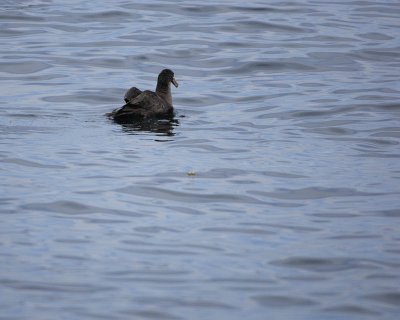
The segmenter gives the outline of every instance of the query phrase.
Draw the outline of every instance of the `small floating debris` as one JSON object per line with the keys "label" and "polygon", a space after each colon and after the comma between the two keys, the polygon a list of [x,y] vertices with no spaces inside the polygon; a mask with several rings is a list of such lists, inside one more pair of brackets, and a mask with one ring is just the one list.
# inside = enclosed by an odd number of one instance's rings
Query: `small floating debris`
{"label": "small floating debris", "polygon": [[187,175],[190,176],[195,176],[198,174],[193,170],[191,170],[187,172]]}

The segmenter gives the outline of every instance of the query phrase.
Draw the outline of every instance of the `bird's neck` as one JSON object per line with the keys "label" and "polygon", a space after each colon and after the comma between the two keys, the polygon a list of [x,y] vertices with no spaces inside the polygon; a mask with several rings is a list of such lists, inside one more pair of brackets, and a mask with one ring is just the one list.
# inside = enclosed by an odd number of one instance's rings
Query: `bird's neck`
{"label": "bird's neck", "polygon": [[156,90],[156,94],[162,98],[169,104],[172,106],[172,99],[170,83],[166,84],[157,84]]}

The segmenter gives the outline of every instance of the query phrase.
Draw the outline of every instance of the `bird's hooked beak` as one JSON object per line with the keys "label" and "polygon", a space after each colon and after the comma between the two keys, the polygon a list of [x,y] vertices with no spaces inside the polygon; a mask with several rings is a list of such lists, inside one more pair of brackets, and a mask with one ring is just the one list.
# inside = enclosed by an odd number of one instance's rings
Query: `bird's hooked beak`
{"label": "bird's hooked beak", "polygon": [[176,88],[178,87],[178,83],[175,78],[174,76],[172,80],[173,81],[171,81]]}

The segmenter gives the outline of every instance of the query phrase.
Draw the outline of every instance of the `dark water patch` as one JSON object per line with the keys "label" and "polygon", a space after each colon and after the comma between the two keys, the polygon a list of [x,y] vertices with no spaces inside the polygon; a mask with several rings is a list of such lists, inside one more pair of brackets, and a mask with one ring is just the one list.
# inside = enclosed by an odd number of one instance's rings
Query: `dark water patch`
{"label": "dark water patch", "polygon": [[251,235],[271,235],[276,233],[274,232],[259,228],[253,228],[233,227],[209,227],[207,228],[203,228],[201,231],[217,233],[225,234],[228,233],[248,234]]}
{"label": "dark water patch", "polygon": [[92,260],[94,260],[88,257],[86,257],[75,255],[63,255],[57,254],[52,256],[56,259],[58,259],[73,260],[81,262],[88,262]]}
{"label": "dark water patch", "polygon": [[[17,210],[11,209],[0,209],[0,214],[7,215],[9,214],[10,215],[16,214],[17,212]],[[0,244],[1,246],[1,242]]]}
{"label": "dark water patch", "polygon": [[354,269],[361,270],[378,270],[389,265],[389,264],[382,261],[377,261],[364,259],[348,258],[320,258],[298,257],[285,258],[287,259],[276,260],[271,262],[272,265],[288,267],[292,268],[301,269],[314,272],[332,272],[345,271]]}
{"label": "dark water patch", "polygon": [[204,15],[208,16],[211,13],[215,14],[219,13],[223,13],[227,12],[227,7],[222,5],[218,5],[214,4],[215,5],[211,5],[201,4],[203,5],[189,6],[182,6],[181,10],[189,14],[200,15]]}
{"label": "dark water patch", "polygon": [[235,203],[252,203],[254,204],[263,203],[263,202],[252,197],[248,196],[228,194],[206,194],[190,192],[173,191],[155,187],[147,187],[131,186],[115,190],[116,192],[129,194],[141,197],[152,198],[159,200],[170,201],[200,203],[222,203],[226,202]]}
{"label": "dark water patch", "polygon": [[[201,308],[212,309],[236,309],[236,307],[223,303],[215,301],[209,300],[198,300],[200,299],[195,300],[188,298],[184,299],[180,299],[167,297],[163,298],[158,298],[158,301],[166,307],[174,307],[172,306],[183,307]],[[153,297],[140,297],[137,301],[145,305],[150,305],[154,303]]]}
{"label": "dark water patch", "polygon": [[385,127],[383,128],[375,129],[373,133],[370,134],[371,137],[380,137],[397,138],[395,139],[400,138],[400,128],[392,127]]}
{"label": "dark water patch", "polygon": [[46,212],[59,213],[69,215],[82,215],[98,213],[103,213],[116,215],[120,215],[132,217],[140,217],[144,215],[135,212],[122,210],[113,209],[97,207],[83,204],[78,202],[70,201],[53,201],[55,202],[43,203],[31,203],[19,206],[20,208],[31,211],[40,212]]}
{"label": "dark water patch", "polygon": [[[90,40],[83,42],[69,42],[65,43],[65,46],[68,47],[90,48],[100,48],[105,47],[103,48],[112,47],[128,47],[132,46],[132,42],[131,41],[111,40],[105,40],[89,41]],[[90,57],[94,54],[87,53],[89,54],[81,55],[81,57]],[[113,61],[113,59],[109,58],[106,60]],[[132,53],[132,56],[136,56],[135,53]],[[115,61],[119,61],[120,60],[114,59]]]}
{"label": "dark water patch", "polygon": [[79,26],[67,24],[62,24],[52,23],[51,27],[52,29],[61,31],[66,32],[75,33],[79,32],[81,33],[86,32],[90,30],[90,28],[86,27]]}
{"label": "dark water patch", "polygon": [[396,98],[395,96],[381,95],[374,94],[370,94],[368,95],[362,95],[354,97],[354,100],[362,100],[371,101],[375,101],[375,102],[388,100],[391,101],[396,100]]}
{"label": "dark water patch", "polygon": [[395,47],[391,48],[383,48],[367,49],[355,50],[351,53],[354,58],[368,61],[383,62],[387,61],[389,58],[392,62],[396,61],[399,62],[400,58],[398,54],[400,47]]}
{"label": "dark water patch", "polygon": [[[388,2],[386,5],[381,5],[378,3],[373,3],[369,6],[363,7],[359,6],[358,8],[353,11],[356,12],[362,12],[362,14],[357,13],[353,13],[353,16],[374,17],[374,15],[376,15],[375,17],[391,17],[396,18],[400,12],[400,11],[396,5]],[[371,14],[365,14],[365,12],[371,12]]]}
{"label": "dark water patch", "polygon": [[294,27],[296,26],[278,24],[252,20],[245,21],[235,21],[235,23],[230,25],[224,24],[218,27],[219,31],[240,33],[245,32],[254,32],[256,29],[258,32],[262,31],[281,32],[300,33],[309,32],[312,30],[308,29],[309,30],[299,27]]}
{"label": "dark water patch", "polygon": [[261,72],[268,73],[272,73],[285,70],[292,71],[310,71],[314,70],[314,67],[304,64],[292,62],[285,60],[281,59],[280,63],[276,61],[266,62],[257,61],[249,62],[244,62],[238,63],[238,66],[233,67],[221,70],[220,72],[227,74],[238,74],[242,75],[244,74]]}
{"label": "dark water patch", "polygon": [[[202,179],[229,179],[237,177],[250,175],[275,177],[279,178],[292,179],[305,178],[306,176],[288,173],[283,172],[265,171],[251,171],[239,169],[229,168],[216,168],[211,170],[197,173],[197,178]],[[182,174],[178,172],[169,172],[161,175],[164,176],[178,176]]]}
{"label": "dark water patch", "polygon": [[314,122],[310,121],[299,124],[301,127],[310,128],[328,128],[341,126],[346,125],[353,125],[358,123],[360,121],[354,120],[343,120],[331,119],[333,120],[328,120],[324,121],[324,120]]}
{"label": "dark water patch", "polygon": [[385,153],[385,154],[374,152],[376,153],[369,152],[366,152],[356,155],[358,157],[363,158],[361,157],[370,158],[376,158],[389,159],[393,159],[400,158],[400,154],[391,154]]}
{"label": "dark water patch", "polygon": [[91,13],[86,13],[82,14],[82,18],[89,21],[94,21],[98,20],[103,22],[104,21],[111,20],[116,22],[120,22],[120,19],[128,18],[132,18],[132,14],[126,11],[112,10],[108,10],[110,11],[103,11]]}
{"label": "dark water patch", "polygon": [[170,232],[174,232],[174,233],[178,232],[178,230],[170,228],[168,228],[157,226],[152,226],[150,227],[136,227],[135,230],[139,232],[150,233]]}
{"label": "dark water patch", "polygon": [[159,312],[160,311],[148,310],[139,310],[131,309],[127,310],[123,310],[118,313],[128,315],[134,318],[140,317],[140,319],[156,319],[175,320],[183,320],[184,318],[176,316],[172,314],[165,311]]}
{"label": "dark water patch", "polygon": [[361,240],[376,239],[380,239],[381,237],[380,235],[368,234],[342,234],[340,235],[327,237],[327,239],[344,240]]}
{"label": "dark water patch", "polygon": [[195,256],[200,254],[194,251],[184,250],[176,250],[163,248],[159,249],[143,249],[145,248],[138,249],[128,248],[124,248],[121,250],[131,253],[145,255],[163,256],[164,255],[169,256],[167,255],[176,256]]}
{"label": "dark water patch", "polygon": [[332,70],[339,71],[347,71],[345,72],[354,71],[358,71],[362,70],[362,65],[351,55],[347,53],[337,52],[312,52],[307,54],[311,60],[313,65],[319,72]]}
{"label": "dark water patch", "polygon": [[271,228],[280,230],[285,229],[294,231],[299,232],[318,232],[322,230],[320,228],[301,226],[292,225],[288,225],[269,223],[249,223],[245,222],[247,223],[241,223],[241,225],[248,226],[263,226]]}
{"label": "dark water patch", "polygon": [[324,281],[329,280],[329,276],[325,276],[313,274],[306,274],[308,275],[285,276],[281,278],[287,280],[292,280],[298,282],[304,282],[308,283],[311,281],[323,282]]}
{"label": "dark water patch", "polygon": [[186,214],[193,215],[202,215],[206,213],[202,211],[192,208],[180,206],[169,206],[165,208],[167,208],[173,211],[174,211]]}
{"label": "dark water patch", "polygon": [[360,217],[360,214],[355,213],[351,212],[341,213],[343,212],[321,212],[317,213],[311,213],[312,216],[320,218],[332,218],[336,219],[349,218],[355,218]]}
{"label": "dark water patch", "polygon": [[[151,248],[151,250],[160,250],[160,248],[164,248],[167,250],[176,249],[174,248],[183,249],[191,249],[190,254],[194,254],[198,252],[210,251],[217,252],[225,251],[220,248],[215,246],[202,245],[192,244],[187,244],[155,243],[147,241],[129,240],[124,240],[120,242],[127,245],[131,248],[135,247],[140,248]],[[167,234],[170,232],[177,233],[179,231],[171,230],[164,230],[168,228],[161,228],[163,230],[159,230],[158,231],[156,227],[154,232],[151,230],[146,230],[145,233],[153,234],[162,233],[166,232]],[[142,232],[139,228],[135,228],[135,231]],[[171,272],[168,274],[178,274],[175,272]],[[181,250],[173,250],[181,253]],[[137,274],[137,272],[131,272],[131,274]],[[155,273],[149,272],[150,275]]]}
{"label": "dark water patch", "polygon": [[[138,275],[140,276],[134,277],[128,277],[130,276],[124,277],[122,276],[113,278],[114,281],[118,283],[133,283],[143,285],[143,284],[152,285],[157,284],[163,286],[171,286],[171,285],[175,286],[184,285],[188,283],[187,279],[183,279],[178,277],[153,277],[155,276],[147,277],[143,277],[143,274]],[[195,258],[194,256],[190,256],[190,258]],[[129,252],[129,250],[124,250],[124,251]],[[150,253],[149,257],[153,256]],[[156,253],[154,256],[156,257]],[[180,255],[177,256],[180,257]],[[125,252],[123,253],[126,254]],[[132,252],[135,253],[137,252]]]}
{"label": "dark water patch", "polygon": [[215,14],[234,13],[247,13],[254,14],[277,13],[288,13],[309,12],[309,10],[306,11],[304,8],[295,4],[291,5],[275,6],[270,6],[254,5],[250,4],[245,6],[243,5],[216,5],[218,4],[210,5],[206,5],[204,4],[199,6],[183,6],[181,10],[185,13],[201,16],[207,16],[211,13]]}
{"label": "dark water patch", "polygon": [[400,291],[395,291],[391,292],[385,292],[377,294],[366,295],[365,298],[372,301],[376,302],[383,303],[390,306],[397,307],[400,305]]}
{"label": "dark water patch", "polygon": [[310,187],[305,188],[297,189],[280,189],[274,192],[254,191],[252,192],[255,194],[278,199],[293,200],[302,200],[317,199],[341,197],[360,197],[373,196],[384,195],[381,193],[361,192],[354,189],[348,188],[332,188]]}
{"label": "dark water patch", "polygon": [[365,151],[378,148],[384,146],[394,146],[400,144],[400,142],[398,142],[394,140],[383,139],[361,138],[357,138],[337,137],[331,137],[326,139],[347,142],[354,142],[359,143],[358,148],[354,148],[360,151]]}
{"label": "dark water patch", "polygon": [[[159,45],[160,44],[164,41],[166,41],[166,38],[161,35],[157,34],[156,32],[152,32],[148,30],[145,31],[131,34],[127,35],[119,36],[119,39],[125,39],[134,40],[138,46],[151,47],[153,44],[148,41],[149,37],[151,36],[153,41],[158,41]],[[150,55],[146,52],[146,56]],[[132,54],[134,54],[133,51]]]}
{"label": "dark water patch", "polygon": [[84,219],[86,223],[100,224],[107,224],[105,225],[114,224],[125,224],[130,221],[126,220],[124,220],[118,219],[120,220],[114,219],[93,219],[88,218]]}
{"label": "dark water patch", "polygon": [[275,13],[273,12],[282,13],[292,13],[307,12],[309,13],[313,10],[309,8],[305,9],[305,8],[294,3],[290,4],[285,4],[285,3],[281,6],[277,5],[271,6],[258,6],[250,4],[249,4],[245,6],[244,5],[238,6],[230,6],[229,9],[232,10],[240,12],[245,12],[258,14],[257,13],[263,14],[266,13]]}
{"label": "dark water patch", "polygon": [[38,118],[38,115],[29,113],[17,113],[19,114],[15,113],[9,113],[8,112],[7,117],[16,118],[28,118],[26,119],[34,118]]}
{"label": "dark water patch", "polygon": [[309,132],[326,135],[335,135],[333,136],[342,135],[352,135],[356,133],[357,133],[357,131],[346,128],[336,127],[328,127],[324,128],[321,128],[307,129],[303,131],[308,132]]}
{"label": "dark water patch", "polygon": [[[347,108],[340,108],[342,109],[335,108],[331,108],[333,109],[323,110],[311,110],[295,111],[290,114],[294,117],[304,118],[302,117],[319,117],[328,115],[333,114],[338,114],[342,112],[345,112],[349,109]],[[285,114],[287,114],[286,111]]]}
{"label": "dark water patch", "polygon": [[394,37],[382,33],[374,32],[370,32],[366,33],[362,33],[358,34],[359,37],[364,39],[375,40],[382,40],[382,41],[394,39]]}
{"label": "dark water patch", "polygon": [[270,286],[277,283],[276,279],[271,279],[259,277],[240,277],[232,278],[228,276],[229,277],[213,277],[207,281],[214,283],[218,283],[232,285],[250,285],[254,287],[263,287]]}
{"label": "dark water patch", "polygon": [[99,213],[98,208],[91,207],[77,202],[67,201],[55,201],[57,202],[45,203],[34,203],[23,205],[20,207],[28,210],[39,211],[54,212],[58,212],[66,214],[78,214]]}
{"label": "dark water patch", "polygon": [[81,293],[93,294],[94,293],[107,291],[108,292],[114,290],[115,288],[108,286],[103,286],[95,285],[87,283],[73,283],[51,282],[29,281],[22,281],[17,280],[13,281],[7,281],[4,285],[11,288],[24,291],[40,291],[56,293],[68,293],[72,294],[76,293],[80,294]]}
{"label": "dark water patch", "polygon": [[[208,179],[226,179],[233,178],[239,176],[247,175],[249,173],[243,170],[230,168],[215,168],[217,169],[213,169],[206,172],[202,172],[197,174],[197,177],[201,179],[203,178]],[[178,173],[167,173],[167,176],[173,175],[175,176],[180,174]]]}
{"label": "dark water patch", "polygon": [[4,205],[5,204],[9,204],[7,203],[13,202],[18,199],[16,198],[11,198],[5,197],[7,198],[0,198],[0,204]]}
{"label": "dark water patch", "polygon": [[222,252],[225,250],[221,248],[216,246],[202,245],[192,244],[188,244],[190,245],[176,245],[176,247],[180,247],[194,249],[201,251],[209,251],[218,252]]}
{"label": "dark water patch", "polygon": [[367,89],[363,88],[343,89],[339,89],[332,91],[332,93],[337,94],[345,94],[358,93],[362,93],[379,92],[387,94],[390,93],[397,94],[395,93],[400,93],[400,90],[396,90],[391,88],[377,87],[373,87],[375,88],[369,88]]}
{"label": "dark water patch", "polygon": [[38,61],[21,61],[17,63],[11,62],[3,63],[5,62],[0,62],[0,70],[3,72],[13,74],[30,74],[42,71],[51,67],[48,63],[46,63]]}
{"label": "dark water patch", "polygon": [[304,83],[299,83],[298,85],[299,87],[314,88],[321,88],[326,87],[329,85],[325,83],[311,82],[302,82]]}
{"label": "dark water patch", "polygon": [[22,31],[11,29],[1,29],[0,32],[0,38],[5,38],[18,37],[22,37],[27,35],[27,33],[33,34],[37,33],[33,31],[28,32],[26,31]]}
{"label": "dark water patch", "polygon": [[298,297],[294,297],[283,295],[282,296],[278,295],[258,295],[251,298],[262,306],[270,308],[277,307],[275,308],[305,307],[315,305],[318,303],[311,299],[304,298]]}
{"label": "dark water patch", "polygon": [[[272,202],[268,202],[268,205],[272,207],[283,208],[295,208],[302,207],[306,204],[298,202],[297,203],[295,202],[287,203],[289,202],[282,202],[274,201]],[[248,193],[251,194],[251,192]]]}
{"label": "dark water patch", "polygon": [[14,164],[26,167],[40,168],[47,169],[63,169],[67,168],[66,166],[49,164],[44,164],[28,160],[13,158],[8,158],[4,159],[1,159],[0,162]]}
{"label": "dark water patch", "polygon": [[70,244],[86,244],[91,242],[91,240],[85,239],[74,239],[66,238],[68,239],[60,238],[58,239],[54,239],[55,242]]}
{"label": "dark water patch", "polygon": [[42,22],[46,20],[42,17],[36,15],[28,14],[21,12],[20,11],[18,15],[17,15],[9,13],[5,14],[4,13],[0,14],[0,20],[1,22],[5,22],[9,21],[12,22],[16,21],[21,22]]}
{"label": "dark water patch", "polygon": [[[394,281],[398,279],[398,275],[396,273],[394,269],[393,271],[395,272],[378,272],[369,274],[365,277],[366,279],[385,280],[389,279]],[[393,253],[397,254],[400,253],[400,250],[392,250],[392,254]]]}
{"label": "dark water patch", "polygon": [[323,104],[334,103],[339,101],[338,99],[334,98],[326,99],[327,98],[323,99],[313,99],[309,101],[313,103]]}
{"label": "dark water patch", "polygon": [[384,102],[377,100],[379,101],[372,102],[370,99],[370,103],[361,103],[353,104],[350,106],[352,111],[356,112],[359,111],[363,111],[382,112],[391,112],[395,114],[400,112],[400,104],[397,102]]}
{"label": "dark water patch", "polygon": [[259,47],[263,47],[262,46],[249,43],[238,42],[232,41],[223,41],[225,42],[220,42],[219,41],[218,46],[222,48],[228,48],[226,49],[233,48],[247,48],[255,46]]}
{"label": "dark water patch", "polygon": [[[387,209],[389,210],[384,210],[372,211],[370,212],[374,215],[381,216],[391,218],[400,218],[400,209]],[[400,157],[400,154],[397,156]]]}
{"label": "dark water patch", "polygon": [[381,314],[380,312],[377,312],[369,308],[357,305],[347,304],[342,304],[344,305],[339,305],[331,307],[324,308],[323,310],[330,314],[331,313],[335,313],[346,314],[349,316],[357,316],[355,315],[364,316],[377,316]]}
{"label": "dark water patch", "polygon": [[[166,29],[166,28],[172,32],[176,33],[185,34],[190,34],[190,35],[198,33],[203,33],[216,34],[218,30],[217,29],[218,24],[214,24],[206,25],[199,23],[193,23],[189,25],[185,23],[179,23],[173,22],[175,23],[165,26],[158,26],[151,29],[152,32],[158,33],[161,31]],[[145,40],[147,39],[142,39]]]}
{"label": "dark water patch", "polygon": [[[107,314],[107,312],[99,313],[101,312],[91,312],[87,310],[89,308],[73,306],[75,307],[68,307],[68,311],[73,313],[76,317],[84,319],[91,319],[108,320],[111,318],[115,318],[115,316],[110,314]],[[59,314],[63,311],[65,312],[65,310],[60,310],[56,313]]]}
{"label": "dark water patch", "polygon": [[326,46],[326,43],[331,43],[335,45],[342,42],[350,43],[354,43],[355,39],[354,38],[341,36],[335,35],[318,35],[314,36],[308,37],[303,37],[300,42],[304,42],[309,41],[318,43],[320,47],[322,42],[324,44],[321,46]]}
{"label": "dark water patch", "polygon": [[[146,269],[148,268],[140,269],[135,269],[130,268],[126,269],[119,269],[111,271],[106,270],[104,273],[107,276],[114,277],[118,277],[134,275],[139,276],[174,276],[186,276],[190,274],[190,272],[182,270],[170,270],[166,268],[154,269]],[[137,243],[140,244],[139,240]],[[148,243],[144,243],[145,245]]]}

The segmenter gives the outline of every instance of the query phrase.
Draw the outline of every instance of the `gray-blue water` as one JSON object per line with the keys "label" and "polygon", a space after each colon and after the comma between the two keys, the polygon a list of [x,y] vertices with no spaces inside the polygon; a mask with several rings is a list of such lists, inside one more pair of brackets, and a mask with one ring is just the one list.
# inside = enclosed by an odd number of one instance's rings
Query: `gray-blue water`
{"label": "gray-blue water", "polygon": [[[194,0],[166,1],[1,0],[0,13],[0,320],[34,319],[192,319],[255,320],[276,319],[398,319],[400,302],[400,1],[215,1],[204,4]],[[181,86],[172,89],[177,121],[146,127],[116,125],[103,115],[122,104],[125,90],[134,85],[142,89],[154,89],[158,72],[166,67],[171,68]]]}

